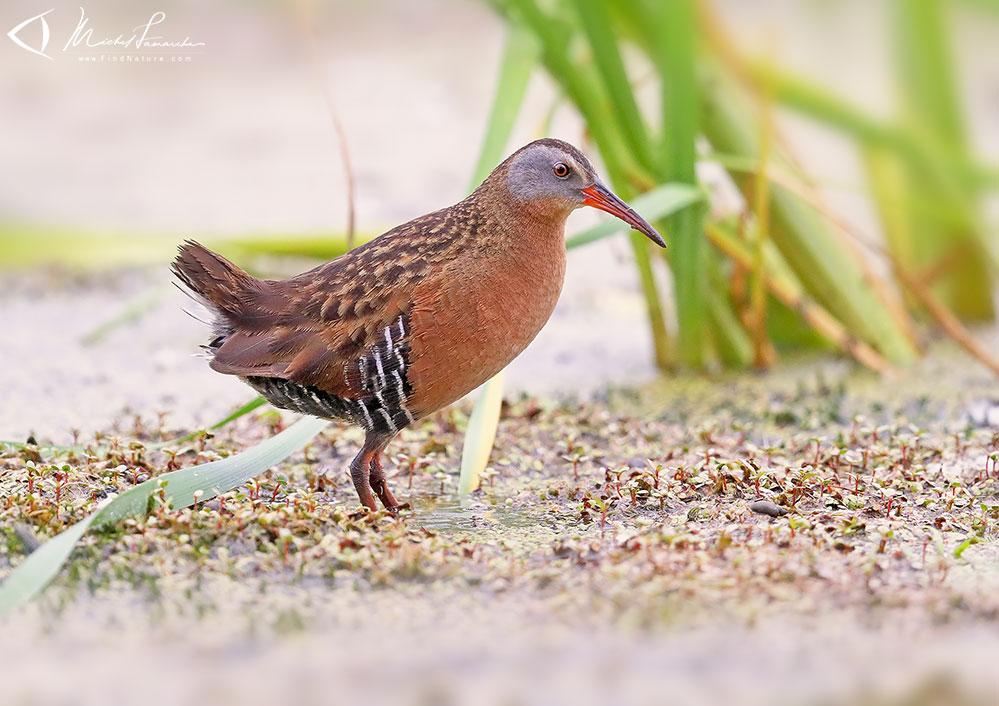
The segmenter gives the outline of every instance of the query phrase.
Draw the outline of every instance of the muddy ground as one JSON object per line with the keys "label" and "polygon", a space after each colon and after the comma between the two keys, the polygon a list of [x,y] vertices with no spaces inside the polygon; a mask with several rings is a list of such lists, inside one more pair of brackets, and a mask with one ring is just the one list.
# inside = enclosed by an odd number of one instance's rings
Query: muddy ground
{"label": "muddy ground", "polygon": [[[88,537],[51,588],[26,610],[6,620],[1,657],[14,703],[106,703],[197,694],[227,703],[364,699],[376,703],[554,703],[995,703],[999,597],[999,428],[995,428],[994,381],[945,347],[901,380],[883,382],[836,360],[794,364],[780,373],[706,380],[666,379],[570,402],[522,396],[508,402],[485,484],[463,508],[456,497],[457,462],[467,405],[441,413],[405,432],[393,446],[392,486],[411,509],[398,518],[361,514],[344,468],[360,444],[357,430],[335,426],[258,481],[195,509],[162,508]],[[220,430],[214,437],[155,452],[154,445],[185,430],[149,414],[119,418],[117,451],[98,448],[90,455],[41,449],[31,469],[32,450],[10,450],[3,455],[0,573],[21,561],[24,536],[42,541],[90,512],[97,500],[146,477],[241,450],[292,420],[263,410]]]}

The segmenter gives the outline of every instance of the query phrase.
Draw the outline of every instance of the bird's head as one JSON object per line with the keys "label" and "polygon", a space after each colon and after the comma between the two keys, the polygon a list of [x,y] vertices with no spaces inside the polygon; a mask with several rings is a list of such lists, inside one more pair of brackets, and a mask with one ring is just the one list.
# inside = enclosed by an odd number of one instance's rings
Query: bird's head
{"label": "bird's head", "polygon": [[586,157],[572,145],[557,139],[546,138],[528,144],[509,158],[506,173],[506,187],[515,200],[535,211],[565,218],[573,210],[581,206],[590,206],[607,212],[619,218],[660,246],[665,247],[665,242],[655,229],[617,196],[600,180]]}

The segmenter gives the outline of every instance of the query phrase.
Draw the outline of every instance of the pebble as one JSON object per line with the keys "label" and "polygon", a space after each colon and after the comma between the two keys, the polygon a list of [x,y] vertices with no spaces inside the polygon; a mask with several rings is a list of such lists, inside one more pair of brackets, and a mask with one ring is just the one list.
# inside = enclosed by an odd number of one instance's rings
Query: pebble
{"label": "pebble", "polygon": [[770,501],[764,500],[759,500],[749,504],[749,509],[755,513],[764,514],[773,517],[777,517],[786,515],[788,511],[784,508]]}

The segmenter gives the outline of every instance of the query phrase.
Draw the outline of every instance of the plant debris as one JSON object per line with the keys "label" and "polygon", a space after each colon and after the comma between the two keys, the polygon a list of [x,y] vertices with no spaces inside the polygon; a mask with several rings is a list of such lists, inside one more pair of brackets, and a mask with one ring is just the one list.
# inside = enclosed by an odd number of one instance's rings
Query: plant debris
{"label": "plant debris", "polygon": [[[557,403],[527,398],[508,403],[482,489],[463,508],[456,494],[458,455],[467,406],[438,414],[405,431],[393,445],[390,481],[399,499],[412,505],[398,517],[360,512],[345,468],[361,441],[358,430],[334,424],[302,451],[240,488],[192,508],[175,509],[154,494],[147,513],[87,536],[42,601],[44,607],[129,591],[156,606],[212,605],[224,598],[213,586],[233,580],[279,597],[304,596],[300,617],[360,588],[433,594],[531,595],[561,614],[648,626],[728,619],[749,623],[770,612],[807,614],[819,610],[865,610],[871,617],[910,614],[921,620],[977,620],[999,616],[995,572],[985,566],[999,531],[999,433],[959,422],[963,394],[934,395],[907,383],[908,396],[893,397],[883,383],[847,392],[852,380],[770,378],[709,384],[672,382],[665,403],[662,390],[612,392],[604,402]],[[101,499],[170,470],[220,458],[256,443],[282,426],[271,411],[174,445],[158,446],[187,431],[162,428],[162,416],[134,419],[127,434],[97,437],[76,449],[6,448],[0,458],[0,578],[24,557],[26,536],[44,541],[92,512]]]}

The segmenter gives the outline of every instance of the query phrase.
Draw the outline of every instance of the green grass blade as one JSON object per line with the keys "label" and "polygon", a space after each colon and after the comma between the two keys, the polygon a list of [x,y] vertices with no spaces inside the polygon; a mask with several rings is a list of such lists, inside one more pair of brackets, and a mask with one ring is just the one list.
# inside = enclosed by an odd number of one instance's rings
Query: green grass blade
{"label": "green grass blade", "polygon": [[603,85],[619,119],[619,126],[636,158],[650,168],[654,159],[647,129],[636,100],[618,46],[607,5],[601,0],[574,0],[574,6],[592,51],[595,63],[603,80]]}
{"label": "green grass blade", "polygon": [[768,354],[770,347],[766,329],[767,301],[763,263],[764,249],[769,236],[769,207],[770,179],[768,174],[773,136],[773,102],[767,94],[761,102],[761,133],[759,137],[760,155],[760,164],[753,180],[754,216],[752,230],[754,249],[754,262],[749,274],[749,317],[754,353],[754,364],[758,369],[769,365]]}
{"label": "green grass blade", "polygon": [[[670,183],[659,186],[632,199],[630,205],[649,222],[656,222],[676,213],[694,204],[705,201],[705,192],[698,187],[687,184]],[[628,229],[628,225],[618,219],[609,218],[565,240],[567,249],[577,248],[605,238]]]}
{"label": "green grass blade", "polygon": [[0,587],[0,616],[10,612],[32,599],[57,575],[75,546],[98,517],[101,511],[97,511],[50,540],[33,552],[19,565],[11,573]]}
{"label": "green grass blade", "polygon": [[[770,189],[770,238],[815,299],[844,324],[853,336],[875,347],[894,363],[905,364],[915,359],[916,351],[905,331],[879,296],[863,267],[842,245],[822,215],[784,186],[772,182]],[[702,64],[705,107],[703,111],[705,134],[716,150],[725,153],[740,154],[759,161],[759,131],[754,112],[735,82],[719,67],[706,62]],[[746,194],[750,193],[751,181],[745,174],[729,173]]]}
{"label": "green grass blade", "polygon": [[[722,269],[722,255],[715,251],[707,251],[705,255],[706,273],[709,279],[706,289],[707,300],[706,304],[707,312],[711,322],[715,348],[709,354],[718,356],[727,368],[744,368],[754,361],[754,345],[744,324],[740,319],[730,296],[731,285]],[[715,360],[707,359],[706,364],[713,364]]]}
{"label": "green grass blade", "polygon": [[[204,238],[202,242],[229,258],[242,261],[256,257],[302,257],[320,260],[331,260],[349,251],[353,247],[345,234],[326,232],[307,232],[305,233],[260,233],[241,236],[217,238]],[[354,234],[353,246],[362,244],[378,236],[379,232],[364,231]]]}
{"label": "green grass blade", "polygon": [[[901,235],[909,242],[894,254],[909,271],[932,271],[944,261],[949,265],[927,281],[935,295],[955,313],[964,318],[990,320],[993,314],[990,274],[982,249],[985,242],[974,188],[951,190],[941,187],[941,181],[961,184],[961,179],[952,166],[955,161],[968,161],[967,139],[952,58],[954,54],[948,39],[949,18],[942,0],[894,0],[895,63],[898,91],[901,98],[900,123],[915,134],[923,136],[952,159],[940,160],[937,168],[927,170],[921,163],[910,160],[903,161],[903,198],[931,206],[947,215],[947,219],[933,218],[912,218]],[[899,225],[883,221],[885,229]],[[883,216],[887,208],[880,207]]]}
{"label": "green grass blade", "polygon": [[[522,21],[537,38],[541,46],[541,58],[548,72],[572,101],[586,122],[587,129],[598,147],[611,183],[621,198],[628,200],[638,191],[649,189],[661,181],[642,166],[643,162],[628,147],[615,114],[623,109],[614,104],[592,62],[577,61],[571,50],[581,30],[563,16],[542,11],[540,4],[532,0],[510,0],[497,5],[513,21]],[[652,270],[648,241],[636,236],[630,238],[646,305],[657,364],[664,368],[672,367],[673,357],[657,286]]]}
{"label": "green grass blade", "polygon": [[[139,234],[109,231],[94,231],[83,228],[5,223],[0,225],[0,271],[43,265],[55,265],[82,270],[105,270],[119,267],[151,265],[168,262],[174,257],[179,240],[176,234],[149,232]],[[312,233],[264,233],[235,237],[206,237],[201,239],[204,244],[232,259],[242,260],[254,256],[296,256],[327,260],[338,256],[350,249],[343,234],[316,232]],[[378,234],[367,232],[358,235],[357,242],[361,244]]]}
{"label": "green grass blade", "polygon": [[710,290],[708,294],[707,308],[718,339],[718,355],[728,368],[745,368],[753,361],[754,351],[752,342],[739,320],[723,290]]}
{"label": "green grass blade", "polygon": [[771,87],[775,99],[793,109],[862,142],[890,149],[928,169],[941,168],[956,175],[957,183],[964,187],[999,185],[999,170],[993,165],[981,164],[936,144],[924,134],[917,133],[910,127],[880,120],[864,112],[838,95],[806,78],[794,74],[766,62],[755,62],[747,66],[750,75],[758,85]]}
{"label": "green grass blade", "polygon": [[947,34],[949,25],[942,0],[895,0],[895,22],[891,26],[896,35],[896,61],[898,81],[904,104],[904,118],[926,127],[948,147],[957,151],[964,151],[966,138],[959,102],[952,58],[954,54],[949,45]]}
{"label": "green grass blade", "polygon": [[196,501],[203,502],[236,488],[285,459],[303,446],[330,423],[325,420],[309,417],[301,420],[282,432],[241,453],[228,458],[175,471],[143,482],[117,496],[101,509],[58,535],[27,557],[6,579],[0,588],[0,615],[10,612],[34,597],[57,575],[78,541],[89,528],[114,523],[126,517],[146,512],[150,497],[162,489],[164,497],[176,508],[188,507]]}
{"label": "green grass blade", "polygon": [[[254,398],[242,405],[227,416],[208,427],[208,431],[214,431],[251,412],[266,404],[267,400],[259,396]],[[201,431],[199,430],[177,438],[155,444],[152,448],[159,449],[188,441],[197,438]]]}
{"label": "green grass blade", "polygon": [[506,154],[506,147],[524,97],[530,77],[537,60],[538,45],[532,36],[522,25],[511,23],[508,29],[507,41],[486,132],[474,172],[471,179],[469,190],[473,190],[486,178]]}
{"label": "green grass blade", "polygon": [[[915,229],[914,218],[918,217],[907,202],[909,181],[902,161],[892,152],[882,148],[867,146],[861,150],[870,191],[870,197],[877,209],[883,235],[894,257],[907,268],[913,268],[913,263],[917,262],[916,244],[912,235]],[[913,308],[918,305],[909,292],[903,289],[903,295],[907,304]]]}
{"label": "green grass blade", "polygon": [[[620,192],[623,181],[637,178],[644,173],[628,148],[613,113],[602,83],[593,66],[577,64],[570,56],[569,49],[575,35],[575,27],[560,18],[543,12],[538,4],[532,0],[513,0],[502,5],[502,9],[514,17],[513,22],[522,22],[540,43],[541,57],[550,75],[562,88],[586,120],[587,128],[598,146],[611,179]],[[621,193],[626,199],[629,194]]]}
{"label": "green grass blade", "polygon": [[[532,35],[518,23],[509,23],[507,40],[489,122],[472,182],[473,189],[482,181],[502,158],[525,94],[531,73],[537,61],[537,45]],[[459,494],[463,498],[478,486],[480,474],[486,465],[495,439],[503,390],[502,373],[483,384],[469,421],[463,446],[459,483]]]}
{"label": "green grass blade", "polygon": [[176,251],[177,237],[145,233],[140,237],[118,233],[61,227],[5,223],[0,225],[0,270],[14,270],[44,264],[54,264],[81,269],[111,269],[118,266],[167,262]]}
{"label": "green grass blade", "polygon": [[[666,142],[667,174],[669,180],[696,185],[696,141],[700,132],[700,93],[695,72],[697,30],[694,0],[673,0],[662,4],[653,17],[660,39],[653,54],[662,77],[662,131]],[[702,367],[709,338],[707,310],[706,267],[702,227],[703,209],[695,208],[681,211],[669,219],[669,227],[674,245],[670,260],[674,283],[679,333],[678,353],[681,363],[694,367]]]}
{"label": "green grass blade", "polygon": [[267,400],[258,396],[238,408],[221,420],[220,420],[209,427],[209,430],[213,431],[218,429],[253,411],[267,403]]}
{"label": "green grass blade", "polygon": [[666,319],[659,290],[653,270],[650,250],[654,247],[643,234],[631,230],[628,235],[634,256],[653,341],[653,353],[657,367],[663,370],[672,370],[675,366],[676,358],[673,342],[666,328]]}
{"label": "green grass blade", "polygon": [[999,256],[988,234],[983,232],[974,213],[974,193],[983,188],[995,190],[999,185],[999,167],[979,163],[960,151],[951,148],[926,130],[918,131],[909,125],[883,122],[871,117],[834,94],[805,79],[764,63],[755,63],[748,66],[749,73],[760,86],[772,87],[775,99],[801,113],[826,124],[870,147],[878,147],[895,152],[916,170],[921,178],[931,183],[927,188],[960,207],[950,218],[964,221],[979,239],[994,269],[999,269]]}

